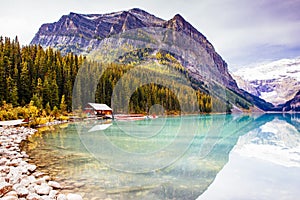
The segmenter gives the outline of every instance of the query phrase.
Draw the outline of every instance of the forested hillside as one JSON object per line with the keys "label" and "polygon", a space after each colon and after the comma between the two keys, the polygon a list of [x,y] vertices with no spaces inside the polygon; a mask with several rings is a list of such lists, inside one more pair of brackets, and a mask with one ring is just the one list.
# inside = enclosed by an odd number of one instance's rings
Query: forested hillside
{"label": "forested hillside", "polygon": [[53,110],[54,106],[59,107],[63,94],[69,111],[71,110],[72,96],[72,88],[79,66],[83,63],[84,59],[82,56],[73,55],[72,53],[62,56],[59,51],[56,51],[51,48],[44,50],[41,46],[35,45],[20,47],[20,45],[17,38],[13,39],[0,37],[0,102],[6,101],[14,106],[20,105],[23,106],[34,100],[36,107],[46,107],[47,103]]}
{"label": "forested hillside", "polygon": [[[122,62],[109,64],[103,64],[88,60],[82,56],[78,56],[71,53],[63,55],[58,51],[51,48],[44,49],[38,45],[33,45],[21,47],[17,38],[13,39],[0,37],[0,99],[1,105],[5,104],[11,104],[15,107],[28,105],[32,101],[33,105],[40,109],[63,109],[67,111],[72,111],[72,99],[73,87],[78,71],[82,65],[89,65],[89,71],[86,71],[84,75],[86,79],[94,79],[98,84],[95,99],[94,101],[111,105],[111,97],[115,86],[119,79],[130,69],[136,67],[126,59]],[[164,86],[155,83],[141,86],[132,94],[129,105],[129,111],[133,113],[147,113],[149,108],[155,104],[161,104],[168,113],[179,113],[181,109],[177,98],[172,91]],[[222,110],[224,105],[216,99],[213,102],[209,95],[197,90],[198,102],[190,102],[199,104],[199,111],[207,113],[212,111],[213,103]],[[186,72],[182,66],[169,54],[162,54],[158,52],[155,57],[160,63],[179,72],[184,75]],[[149,68],[144,69],[149,76],[158,77],[160,73],[168,73],[171,71],[161,71],[159,72]],[[124,88],[137,81],[139,74],[133,74],[128,78],[132,81],[125,83]],[[81,92],[83,96],[89,96],[89,89],[82,83]],[[95,77],[95,70],[101,70],[105,68],[106,70],[101,77]],[[180,83],[172,83],[182,92],[187,91]],[[183,95],[182,98],[185,103],[189,103],[190,99]],[[85,102],[84,99],[78,99],[80,105],[84,106]],[[117,112],[124,112],[122,109]],[[117,95],[127,95],[121,93]],[[174,75],[169,74],[170,77]]]}

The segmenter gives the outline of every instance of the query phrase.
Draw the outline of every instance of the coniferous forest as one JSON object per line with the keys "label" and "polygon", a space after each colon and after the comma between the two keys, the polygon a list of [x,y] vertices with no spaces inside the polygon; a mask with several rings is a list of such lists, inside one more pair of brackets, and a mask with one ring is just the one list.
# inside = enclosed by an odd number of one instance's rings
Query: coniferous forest
{"label": "coniferous forest", "polygon": [[[134,64],[126,62],[119,64],[105,64],[107,69],[101,77],[92,76],[95,69],[102,65],[93,61],[89,61],[83,56],[75,55],[71,53],[63,55],[58,51],[51,48],[44,49],[38,45],[20,46],[18,38],[13,39],[0,37],[0,103],[3,110],[15,107],[25,107],[29,105],[36,108],[38,115],[44,113],[45,115],[60,111],[67,113],[72,111],[72,98],[73,88],[78,71],[83,63],[88,63],[89,67],[85,78],[92,79],[98,82],[96,94],[94,102],[105,103],[110,106],[112,93],[116,83],[128,70],[134,67]],[[140,87],[132,94],[129,104],[129,111],[133,113],[147,113],[151,105],[158,104],[162,105],[167,112],[172,113],[179,113],[181,109],[177,97],[167,88],[158,84],[148,84]],[[213,101],[209,95],[199,91],[196,91],[198,102],[191,102],[198,104],[200,112],[207,113],[212,112]],[[169,54],[156,53],[156,58],[160,63],[173,68],[181,73],[185,74],[184,68],[178,64],[174,58]],[[10,116],[6,114],[0,114],[0,120],[9,119],[15,119],[21,117],[25,117],[20,114]],[[159,73],[170,73],[165,71],[160,72],[154,71],[148,67],[147,74],[154,77]],[[83,96],[88,96],[86,92],[84,83],[82,83],[81,91]],[[140,74],[133,74],[130,78],[131,82],[134,82]],[[84,98],[78,99],[80,105],[87,103]],[[215,106],[222,107],[222,103],[215,100]],[[132,83],[126,81],[122,87],[125,88]],[[182,86],[178,86],[180,91],[184,93],[185,88]],[[189,102],[183,96],[183,101]],[[124,111],[119,109],[118,112],[122,113]],[[120,92],[126,92],[125,89]]]}

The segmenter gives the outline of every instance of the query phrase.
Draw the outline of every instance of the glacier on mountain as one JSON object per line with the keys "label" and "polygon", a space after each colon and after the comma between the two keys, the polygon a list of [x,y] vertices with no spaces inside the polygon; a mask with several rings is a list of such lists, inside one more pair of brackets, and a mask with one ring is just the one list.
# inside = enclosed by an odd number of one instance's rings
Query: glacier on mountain
{"label": "glacier on mountain", "polygon": [[283,59],[269,63],[265,64],[259,64],[255,66],[242,68],[234,72],[233,73],[239,87],[243,89],[248,92],[276,105],[282,104],[293,98],[300,89],[300,58],[296,58],[294,59]]}

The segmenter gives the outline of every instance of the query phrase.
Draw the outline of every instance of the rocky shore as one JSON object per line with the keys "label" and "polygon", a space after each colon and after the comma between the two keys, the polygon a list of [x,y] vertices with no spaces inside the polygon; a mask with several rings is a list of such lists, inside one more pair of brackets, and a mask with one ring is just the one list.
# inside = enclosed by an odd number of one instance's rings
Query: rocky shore
{"label": "rocky shore", "polygon": [[59,183],[54,181],[46,174],[38,171],[36,166],[28,163],[27,160],[28,156],[25,152],[20,150],[20,143],[28,137],[36,132],[37,130],[23,127],[11,128],[4,128],[0,127],[0,153],[1,157],[0,162],[0,198],[3,200],[13,200],[17,199],[30,200],[50,200],[54,199],[61,200],[81,200],[82,198],[80,195],[71,193],[67,194],[63,194],[59,191],[64,188]]}

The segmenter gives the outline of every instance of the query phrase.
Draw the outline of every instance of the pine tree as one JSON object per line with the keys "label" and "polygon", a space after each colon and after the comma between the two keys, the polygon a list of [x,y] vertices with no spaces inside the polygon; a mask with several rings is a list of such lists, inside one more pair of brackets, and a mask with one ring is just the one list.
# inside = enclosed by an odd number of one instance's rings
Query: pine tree
{"label": "pine tree", "polygon": [[33,105],[37,107],[38,109],[42,109],[43,107],[43,102],[42,97],[41,97],[37,94],[33,94],[33,98],[32,96],[31,101],[33,101]]}
{"label": "pine tree", "polygon": [[50,104],[48,101],[45,106],[45,110],[47,115],[50,115],[51,113],[51,109]]}
{"label": "pine tree", "polygon": [[60,109],[62,113],[65,113],[67,110],[67,106],[65,102],[65,95],[62,95],[60,106]]}
{"label": "pine tree", "polygon": [[28,67],[28,63],[26,61],[22,63],[22,68],[20,76],[19,96],[19,101],[21,104],[24,103],[29,103],[31,98],[31,87],[30,89],[31,84]]}
{"label": "pine tree", "polygon": [[50,97],[50,103],[51,107],[57,106],[55,107],[59,106],[59,101],[58,90],[58,86],[56,82],[56,78],[55,77],[57,76],[54,76],[53,80],[51,82],[51,88],[50,92],[51,90]]}
{"label": "pine tree", "polygon": [[37,79],[37,84],[35,88],[35,95],[36,93],[39,98],[43,96],[43,86],[42,79],[40,78]]}
{"label": "pine tree", "polygon": [[46,76],[43,84],[42,97],[43,101],[43,105],[47,106],[45,105],[49,104],[50,109],[52,107],[50,107],[51,91],[51,86],[48,81],[48,76]]}
{"label": "pine tree", "polygon": [[7,93],[8,91],[7,98],[7,102],[12,104],[13,106],[17,106],[18,104],[18,95],[17,86],[14,80],[9,76],[7,79],[7,84],[6,82],[7,88]]}
{"label": "pine tree", "polygon": [[5,69],[3,61],[3,55],[1,51],[0,54],[0,105],[2,101],[7,100],[5,99],[6,89],[6,85],[5,80],[6,82],[5,78],[6,80],[5,75]]}

